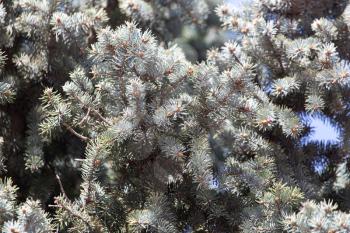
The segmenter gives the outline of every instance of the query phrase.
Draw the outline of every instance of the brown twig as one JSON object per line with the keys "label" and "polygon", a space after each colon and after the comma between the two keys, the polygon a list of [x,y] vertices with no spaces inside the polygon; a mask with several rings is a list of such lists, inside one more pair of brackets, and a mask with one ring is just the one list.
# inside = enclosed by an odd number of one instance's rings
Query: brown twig
{"label": "brown twig", "polygon": [[92,108],[88,108],[87,113],[86,114],[78,124],[79,125],[83,124],[86,120],[90,113],[91,109]]}
{"label": "brown twig", "polygon": [[93,114],[93,115],[109,125],[111,125],[111,123],[99,113],[96,109],[89,107],[86,106],[77,95],[73,94],[73,96],[79,103],[83,105],[83,108],[87,109],[91,109],[90,110]]}
{"label": "brown twig", "polygon": [[85,142],[89,140],[89,138],[80,134],[77,132],[70,126],[66,123],[63,123],[63,126],[70,132],[76,136],[83,141],[85,141]]}
{"label": "brown twig", "polygon": [[68,201],[68,196],[67,196],[65,191],[63,187],[63,185],[60,178],[58,174],[56,173],[55,175],[59,185],[61,191],[65,199],[66,198]]}

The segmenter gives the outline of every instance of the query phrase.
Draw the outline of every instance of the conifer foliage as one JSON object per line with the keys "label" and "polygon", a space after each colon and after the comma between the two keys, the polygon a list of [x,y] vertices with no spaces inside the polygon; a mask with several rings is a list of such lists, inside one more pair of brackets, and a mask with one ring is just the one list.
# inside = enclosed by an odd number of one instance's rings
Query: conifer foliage
{"label": "conifer foliage", "polygon": [[[108,1],[23,0],[9,1],[0,1],[0,227],[3,233],[85,232],[90,233],[138,232],[143,233],[211,232],[215,233],[242,232],[350,232],[350,177],[349,155],[350,130],[349,105],[350,57],[349,53],[350,3],[344,0],[255,0],[239,9],[225,3],[215,6],[215,0],[130,0]],[[210,31],[213,14],[222,22],[222,32],[211,36],[220,42],[222,34],[228,34],[226,42],[207,51],[207,59],[191,63],[184,45],[177,45],[173,41],[182,41],[189,27],[196,31]],[[338,129],[340,137],[337,144],[322,142],[303,143],[303,139],[312,133],[307,121],[312,116],[318,116]]]}

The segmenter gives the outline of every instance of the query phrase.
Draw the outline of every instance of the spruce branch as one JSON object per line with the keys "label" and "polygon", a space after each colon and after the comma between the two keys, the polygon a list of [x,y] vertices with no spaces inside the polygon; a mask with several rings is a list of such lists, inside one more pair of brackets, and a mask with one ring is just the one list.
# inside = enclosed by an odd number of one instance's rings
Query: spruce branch
{"label": "spruce branch", "polygon": [[66,123],[62,123],[63,126],[71,133],[76,136],[83,141],[87,142],[89,139],[89,138],[80,134],[73,129],[70,125]]}

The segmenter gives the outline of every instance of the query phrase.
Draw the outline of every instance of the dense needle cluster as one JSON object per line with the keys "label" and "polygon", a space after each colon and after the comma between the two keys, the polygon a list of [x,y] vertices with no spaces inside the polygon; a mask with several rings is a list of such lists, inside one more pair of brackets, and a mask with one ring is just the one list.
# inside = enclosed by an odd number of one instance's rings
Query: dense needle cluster
{"label": "dense needle cluster", "polygon": [[[350,53],[349,49],[350,5],[343,0],[256,0],[239,9],[209,0],[192,1],[184,0],[127,0],[111,1],[17,0],[0,3],[0,198],[0,230],[5,233],[87,232],[91,233],[120,232],[160,233],[201,232],[225,233],[230,232],[350,232],[349,198],[350,190],[349,155],[350,130],[349,109]],[[312,132],[304,117],[318,115],[339,129],[341,137],[338,144],[331,145],[324,142],[303,144],[301,140]],[[212,41],[222,41],[225,34],[231,39],[206,51],[206,59],[201,58],[203,38],[189,37],[191,30],[197,35],[213,33],[213,17],[222,24],[222,32],[211,35]],[[186,49],[192,46],[198,51],[198,62]],[[114,15],[122,15],[130,19],[120,23]],[[317,164],[321,156],[327,163]]]}

